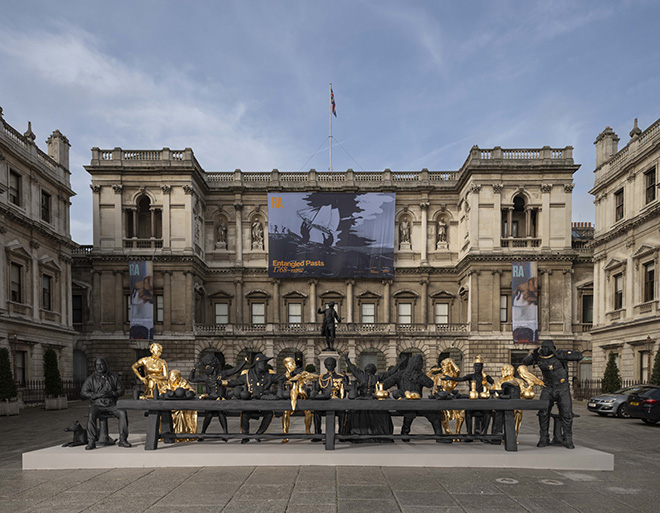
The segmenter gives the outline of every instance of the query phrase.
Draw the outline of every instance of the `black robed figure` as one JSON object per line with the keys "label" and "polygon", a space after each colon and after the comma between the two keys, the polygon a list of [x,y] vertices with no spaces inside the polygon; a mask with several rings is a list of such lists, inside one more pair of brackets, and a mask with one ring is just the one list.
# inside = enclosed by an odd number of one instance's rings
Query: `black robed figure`
{"label": "black robed figure", "polygon": [[340,324],[341,320],[334,308],[334,301],[330,301],[325,309],[318,308],[318,314],[323,315],[321,335],[325,337],[327,346],[324,350],[329,351],[335,351],[334,344],[336,333],[336,328],[335,321]]}

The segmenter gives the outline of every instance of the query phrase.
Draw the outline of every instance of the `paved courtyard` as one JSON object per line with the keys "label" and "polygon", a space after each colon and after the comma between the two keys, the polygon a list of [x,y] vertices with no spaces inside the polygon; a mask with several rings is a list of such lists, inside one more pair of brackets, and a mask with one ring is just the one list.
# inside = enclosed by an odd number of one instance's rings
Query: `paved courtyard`
{"label": "paved courtyard", "polygon": [[[39,407],[24,409],[18,417],[0,417],[0,512],[160,512],[320,512],[507,512],[656,512],[660,506],[660,425],[648,426],[637,420],[604,418],[588,413],[584,402],[576,402],[573,410],[581,416],[575,422],[575,444],[615,453],[615,472],[500,469],[404,468],[395,466],[387,467],[315,467],[313,461],[301,461],[298,467],[257,467],[250,461],[236,461],[236,467],[205,467],[202,460],[198,468],[25,471],[21,469],[21,453],[67,442],[71,437],[62,429],[74,419],[84,421],[87,405],[83,402],[73,402],[68,410],[47,412]],[[131,433],[145,433],[146,420],[139,412],[129,412]],[[523,423],[522,433],[536,433],[536,417],[528,414]],[[417,419],[412,428],[425,428],[426,419]],[[236,420],[230,420],[230,429],[237,430]],[[270,429],[277,429],[280,419],[275,419]],[[442,446],[438,446],[438,457],[442,458]]]}

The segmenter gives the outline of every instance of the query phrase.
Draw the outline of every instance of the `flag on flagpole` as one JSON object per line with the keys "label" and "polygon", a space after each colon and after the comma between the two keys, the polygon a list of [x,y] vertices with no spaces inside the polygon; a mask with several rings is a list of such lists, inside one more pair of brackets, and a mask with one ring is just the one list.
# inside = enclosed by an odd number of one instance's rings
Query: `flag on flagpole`
{"label": "flag on flagpole", "polygon": [[334,94],[331,86],[331,100],[332,112],[335,117],[337,117],[336,111],[336,107],[335,103]]}

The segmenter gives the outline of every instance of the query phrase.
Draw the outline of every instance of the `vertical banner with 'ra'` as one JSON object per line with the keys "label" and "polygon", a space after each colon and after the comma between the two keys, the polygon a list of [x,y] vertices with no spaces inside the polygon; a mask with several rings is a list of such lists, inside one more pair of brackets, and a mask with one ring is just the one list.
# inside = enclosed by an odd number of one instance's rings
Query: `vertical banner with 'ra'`
{"label": "vertical banner with 'ra'", "polygon": [[152,261],[129,261],[130,297],[130,339],[153,340],[154,315],[153,298],[153,265]]}
{"label": "vertical banner with 'ra'", "polygon": [[537,264],[534,262],[513,262],[512,267],[512,319],[513,339],[514,343],[538,343],[538,297]]}

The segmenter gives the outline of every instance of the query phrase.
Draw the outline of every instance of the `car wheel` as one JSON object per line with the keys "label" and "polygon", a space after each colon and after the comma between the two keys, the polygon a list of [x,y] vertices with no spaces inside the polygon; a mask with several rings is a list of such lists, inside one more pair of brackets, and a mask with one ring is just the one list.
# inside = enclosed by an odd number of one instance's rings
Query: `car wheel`
{"label": "car wheel", "polygon": [[602,416],[606,416],[609,414],[602,412],[596,412],[598,415]]}
{"label": "car wheel", "polygon": [[626,403],[622,403],[618,408],[616,413],[617,417],[622,418],[630,418],[630,415],[627,413],[626,408]]}
{"label": "car wheel", "polygon": [[656,420],[646,419],[640,419],[645,423],[650,425],[654,425],[658,422],[657,418]]}

